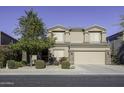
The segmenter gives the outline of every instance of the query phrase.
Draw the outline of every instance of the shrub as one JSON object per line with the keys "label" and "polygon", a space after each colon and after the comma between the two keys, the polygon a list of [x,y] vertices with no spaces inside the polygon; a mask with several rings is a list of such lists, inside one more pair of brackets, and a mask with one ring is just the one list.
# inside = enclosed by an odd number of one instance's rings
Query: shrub
{"label": "shrub", "polygon": [[0,68],[3,68],[3,62],[0,62]]}
{"label": "shrub", "polygon": [[7,62],[8,64],[8,68],[11,69],[17,69],[18,67],[18,63],[16,61],[12,60],[8,60]]}
{"label": "shrub", "polygon": [[23,67],[24,66],[22,62],[16,62],[16,65],[19,67]]}
{"label": "shrub", "polygon": [[58,66],[60,64],[57,60],[56,62],[55,60],[54,65]]}
{"label": "shrub", "polygon": [[64,69],[70,69],[70,62],[66,61],[63,61],[61,64],[61,68]]}
{"label": "shrub", "polygon": [[112,54],[111,57],[112,63],[115,64],[120,64],[119,56],[114,54]]}
{"label": "shrub", "polygon": [[25,66],[29,63],[26,61],[22,61],[20,62],[24,65],[22,66]]}
{"label": "shrub", "polygon": [[0,46],[0,61],[2,65],[3,66],[1,67],[6,66],[6,61],[7,57],[6,59],[7,55],[8,53],[9,55],[9,50],[8,46]]}
{"label": "shrub", "polygon": [[2,68],[6,66],[6,62],[5,59],[6,61],[5,57],[2,57],[3,56],[5,56],[4,53],[1,57],[1,54],[0,57],[0,68]]}
{"label": "shrub", "polygon": [[35,66],[37,69],[41,69],[46,68],[46,63],[42,60],[38,60],[35,62]]}
{"label": "shrub", "polygon": [[63,61],[67,61],[69,59],[66,57],[62,57],[61,59],[60,57],[59,63],[60,61],[60,65]]}
{"label": "shrub", "polygon": [[54,61],[54,65],[58,66],[60,63],[61,62],[57,61],[57,60],[54,56],[54,60],[52,61]]}

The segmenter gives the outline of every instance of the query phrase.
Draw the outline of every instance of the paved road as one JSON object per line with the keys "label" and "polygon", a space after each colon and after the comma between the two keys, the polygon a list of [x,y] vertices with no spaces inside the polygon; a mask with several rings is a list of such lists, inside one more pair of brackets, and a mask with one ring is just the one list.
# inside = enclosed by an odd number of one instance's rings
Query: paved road
{"label": "paved road", "polygon": [[7,76],[3,75],[3,77],[1,74],[0,79],[0,86],[3,87],[8,87],[6,86],[11,87],[38,87],[36,86],[43,87],[124,87],[124,75],[105,75],[103,76],[104,75],[97,76],[99,75],[34,75],[36,76],[28,75],[15,75],[9,76],[11,75]]}

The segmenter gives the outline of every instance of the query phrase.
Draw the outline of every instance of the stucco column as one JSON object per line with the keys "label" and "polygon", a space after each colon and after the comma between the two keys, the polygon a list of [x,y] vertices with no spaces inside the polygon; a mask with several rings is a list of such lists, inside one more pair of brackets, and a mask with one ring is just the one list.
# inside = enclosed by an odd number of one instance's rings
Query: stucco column
{"label": "stucco column", "polygon": [[84,41],[85,43],[89,43],[89,33],[86,31],[84,34],[84,38],[85,36]]}
{"label": "stucco column", "polygon": [[106,32],[102,32],[102,36],[101,34],[102,38],[102,43],[106,43]]}
{"label": "stucco column", "polygon": [[110,51],[106,51],[105,56],[105,63],[106,65],[110,65],[111,63],[111,52]]}
{"label": "stucco column", "polygon": [[69,31],[66,31],[65,34],[65,39],[64,37],[65,41],[65,42],[69,43],[70,41],[70,36]]}
{"label": "stucco column", "polygon": [[69,54],[70,52],[69,56],[70,55],[69,59],[70,57],[70,64],[73,65],[74,65],[74,53],[70,51]]}
{"label": "stucco column", "polygon": [[27,53],[24,51],[22,51],[22,61],[27,61]]}

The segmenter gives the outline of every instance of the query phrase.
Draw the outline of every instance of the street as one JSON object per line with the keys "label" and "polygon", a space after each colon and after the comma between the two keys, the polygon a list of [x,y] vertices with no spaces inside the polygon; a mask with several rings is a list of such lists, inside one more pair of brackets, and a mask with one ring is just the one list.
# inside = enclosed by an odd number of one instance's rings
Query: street
{"label": "street", "polygon": [[1,75],[0,78],[0,87],[124,87],[124,75]]}

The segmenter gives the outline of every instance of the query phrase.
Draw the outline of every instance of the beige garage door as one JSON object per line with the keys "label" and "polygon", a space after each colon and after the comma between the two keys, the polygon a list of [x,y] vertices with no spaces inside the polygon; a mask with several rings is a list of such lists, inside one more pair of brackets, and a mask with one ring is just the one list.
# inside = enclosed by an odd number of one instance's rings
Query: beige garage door
{"label": "beige garage door", "polygon": [[105,64],[105,52],[75,52],[74,55],[74,63],[77,64]]}

